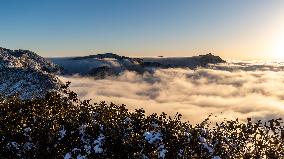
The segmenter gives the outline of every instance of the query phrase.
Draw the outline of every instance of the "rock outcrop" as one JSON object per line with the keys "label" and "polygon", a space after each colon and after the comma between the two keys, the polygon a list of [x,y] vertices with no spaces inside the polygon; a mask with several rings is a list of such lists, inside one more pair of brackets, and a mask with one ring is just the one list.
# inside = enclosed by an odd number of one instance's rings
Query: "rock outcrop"
{"label": "rock outcrop", "polygon": [[53,73],[59,73],[61,69],[60,67],[42,57],[39,56],[33,52],[26,50],[11,50],[3,48],[0,48],[0,94],[3,96],[7,96],[18,95],[22,99],[28,99],[33,98],[42,97],[49,91],[58,89],[60,86],[60,82]]}

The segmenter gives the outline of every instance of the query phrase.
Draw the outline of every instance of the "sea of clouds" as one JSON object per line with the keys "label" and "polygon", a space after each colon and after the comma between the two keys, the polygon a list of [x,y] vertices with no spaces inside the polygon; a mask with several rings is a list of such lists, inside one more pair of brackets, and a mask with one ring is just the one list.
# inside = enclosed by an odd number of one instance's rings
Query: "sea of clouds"
{"label": "sea of clouds", "polygon": [[92,99],[93,102],[105,101],[109,103],[112,102],[118,104],[126,104],[128,109],[132,111],[137,108],[141,108],[145,109],[147,114],[164,112],[170,115],[175,115],[177,111],[183,115],[183,119],[195,123],[202,121],[210,114],[218,116],[218,119],[233,119],[237,118],[244,120],[250,117],[256,119],[269,119],[273,118],[284,117],[284,63],[252,61],[231,61],[227,63],[219,65],[213,65],[208,68],[186,69],[158,69],[152,74],[147,73],[143,74],[139,74],[127,71],[117,77],[109,77],[104,79],[96,80],[91,77],[69,76],[60,76],[61,81],[71,81],[71,89],[77,93],[83,99]]}

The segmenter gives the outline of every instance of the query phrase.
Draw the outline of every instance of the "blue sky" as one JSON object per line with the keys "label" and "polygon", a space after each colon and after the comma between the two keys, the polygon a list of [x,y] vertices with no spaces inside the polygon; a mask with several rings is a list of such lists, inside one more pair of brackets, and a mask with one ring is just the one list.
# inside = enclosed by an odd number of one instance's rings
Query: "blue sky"
{"label": "blue sky", "polygon": [[123,55],[140,56],[155,56],[159,55],[172,56],[188,56],[210,52],[229,58],[236,58],[240,59],[253,58],[270,58],[271,51],[274,51],[273,44],[281,41],[284,30],[284,1],[280,0],[199,0],[122,0],[8,0],[0,0],[1,5],[0,14],[0,46],[15,49],[29,49],[34,51],[43,56],[64,56],[85,55],[106,52],[115,52]]}

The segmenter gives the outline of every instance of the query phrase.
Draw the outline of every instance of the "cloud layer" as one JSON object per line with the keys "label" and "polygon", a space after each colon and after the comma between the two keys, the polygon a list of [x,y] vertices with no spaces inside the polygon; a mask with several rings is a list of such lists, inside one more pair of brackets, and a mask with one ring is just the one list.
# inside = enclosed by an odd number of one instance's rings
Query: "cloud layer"
{"label": "cloud layer", "polygon": [[165,112],[170,115],[174,115],[177,111],[182,114],[184,120],[188,120],[192,123],[200,122],[210,114],[218,115],[219,119],[222,118],[232,119],[239,118],[244,120],[248,117],[260,119],[265,119],[279,117],[284,117],[284,73],[282,64],[276,63],[237,62],[236,62],[232,62],[228,64],[213,66],[209,69],[201,68],[195,70],[185,69],[161,69],[157,70],[152,74],[145,74],[141,75],[133,72],[125,72],[121,75],[117,77],[110,77],[106,79],[96,80],[92,78],[75,76],[63,77],[59,77],[63,81],[71,81],[71,89],[78,93],[81,98],[87,99],[91,99],[95,102],[103,101],[112,102],[119,104],[126,104],[129,109],[144,108],[147,113],[158,113]]}

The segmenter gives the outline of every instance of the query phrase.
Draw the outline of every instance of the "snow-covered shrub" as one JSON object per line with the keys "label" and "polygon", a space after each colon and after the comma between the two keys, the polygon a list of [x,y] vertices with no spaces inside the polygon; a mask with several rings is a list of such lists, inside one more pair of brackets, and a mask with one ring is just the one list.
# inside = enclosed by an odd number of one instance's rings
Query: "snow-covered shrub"
{"label": "snow-covered shrub", "polygon": [[192,125],[188,122],[182,122],[180,113],[173,117],[168,117],[165,113],[146,116],[144,110],[140,109],[131,112],[126,109],[125,105],[106,104],[105,102],[91,104],[89,100],[81,101],[77,98],[76,93],[68,90],[68,84],[61,87],[61,92],[49,92],[44,99],[35,99],[22,101],[16,97],[11,97],[7,99],[0,99],[0,158],[63,158],[67,159],[100,158],[172,158],[203,158],[207,159],[236,158],[284,158],[284,131],[282,119],[273,119],[266,122],[259,121],[254,123],[250,118],[245,124],[237,120],[231,121],[225,121],[214,126],[210,125],[209,118],[197,125]]}

